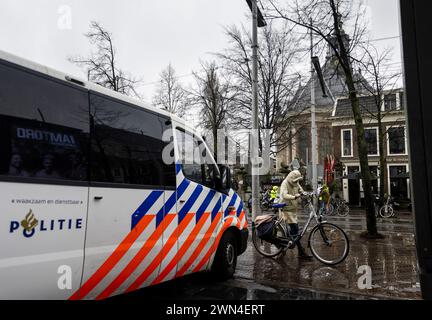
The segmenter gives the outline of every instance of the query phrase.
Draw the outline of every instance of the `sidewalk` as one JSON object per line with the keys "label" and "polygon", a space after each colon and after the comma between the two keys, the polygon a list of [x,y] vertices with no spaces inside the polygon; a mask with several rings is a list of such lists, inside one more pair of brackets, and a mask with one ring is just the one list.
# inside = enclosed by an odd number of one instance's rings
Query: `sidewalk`
{"label": "sidewalk", "polygon": [[[357,207],[350,207],[350,210],[349,215],[353,215],[358,216],[356,215],[361,215],[365,216],[365,208]],[[396,217],[412,217],[413,215],[413,213],[407,210],[395,210]]]}
{"label": "sidewalk", "polygon": [[[344,262],[334,267],[327,266],[315,260],[306,262],[298,259],[296,250],[289,250],[284,258],[266,258],[257,253],[250,239],[247,251],[239,257],[238,262],[236,277],[251,279],[264,285],[273,285],[282,288],[299,288],[310,289],[320,292],[329,292],[348,295],[359,295],[373,299],[421,299],[421,295],[418,276],[416,252],[413,230],[412,219],[408,215],[403,218],[385,219],[378,219],[378,229],[386,238],[377,240],[367,240],[360,237],[360,233],[366,229],[366,219],[362,217],[365,212],[355,212],[347,217],[328,217],[328,221],[338,224],[346,231],[350,240],[350,253]],[[370,266],[372,271],[372,289],[359,289],[358,280],[362,274],[358,274],[359,267],[364,265]],[[304,223],[305,217],[301,216],[299,220],[300,226]],[[302,242],[307,246],[307,233]]]}

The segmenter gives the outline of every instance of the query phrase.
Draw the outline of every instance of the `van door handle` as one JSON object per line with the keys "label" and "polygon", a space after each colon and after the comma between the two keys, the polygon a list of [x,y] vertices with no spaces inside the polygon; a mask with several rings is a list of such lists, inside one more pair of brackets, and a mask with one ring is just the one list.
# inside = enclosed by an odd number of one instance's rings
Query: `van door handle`
{"label": "van door handle", "polygon": [[181,202],[182,204],[186,202],[186,200],[180,200],[180,204]]}
{"label": "van door handle", "polygon": [[96,196],[95,195],[94,200],[102,200],[103,198],[103,196]]}
{"label": "van door handle", "polygon": [[229,206],[228,209],[228,211],[235,211],[236,209],[236,207],[234,206]]}

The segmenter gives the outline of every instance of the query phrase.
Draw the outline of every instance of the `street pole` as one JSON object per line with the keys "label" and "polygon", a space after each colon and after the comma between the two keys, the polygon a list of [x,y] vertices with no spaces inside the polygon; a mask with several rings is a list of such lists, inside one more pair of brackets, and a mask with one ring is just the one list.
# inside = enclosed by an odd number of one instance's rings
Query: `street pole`
{"label": "street pole", "polygon": [[257,0],[252,0],[252,76],[252,144],[252,162],[251,160],[252,168],[252,215],[254,219],[259,215],[260,205],[259,207],[260,192],[258,168],[259,164],[258,163],[259,128],[258,111],[258,15]]}
{"label": "street pole", "polygon": [[[311,48],[310,46],[311,60],[311,146],[312,174],[312,186],[314,191],[317,190],[317,138],[316,117],[316,112],[315,107],[316,103],[315,98],[315,91],[314,70],[314,66],[312,61],[313,53],[313,34],[311,29],[310,32],[310,42]],[[312,26],[312,19],[311,24]]]}

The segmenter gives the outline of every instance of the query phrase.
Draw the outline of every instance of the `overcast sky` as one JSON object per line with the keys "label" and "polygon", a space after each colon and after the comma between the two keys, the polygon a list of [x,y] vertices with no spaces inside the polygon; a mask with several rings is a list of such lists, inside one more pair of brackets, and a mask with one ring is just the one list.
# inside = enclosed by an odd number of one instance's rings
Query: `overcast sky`
{"label": "overcast sky", "polygon": [[[120,67],[143,79],[143,85],[140,89],[146,101],[150,103],[155,86],[152,83],[158,80],[160,71],[171,62],[183,82],[187,83],[191,82],[190,72],[199,68],[199,61],[211,59],[211,54],[226,46],[226,38],[223,33],[223,26],[234,24],[248,24],[247,15],[249,9],[245,0],[125,0],[121,1],[101,0],[0,0],[0,49],[78,77],[85,78],[81,70],[67,61],[67,56],[79,54],[86,55],[91,51],[87,40],[83,35],[88,29],[90,21],[94,20],[99,22],[112,33],[117,48]],[[374,39],[399,35],[398,11],[397,0],[369,0],[372,35]],[[376,42],[381,46],[393,46],[395,50],[394,60],[396,68],[401,66],[397,62],[401,62],[399,38]]]}

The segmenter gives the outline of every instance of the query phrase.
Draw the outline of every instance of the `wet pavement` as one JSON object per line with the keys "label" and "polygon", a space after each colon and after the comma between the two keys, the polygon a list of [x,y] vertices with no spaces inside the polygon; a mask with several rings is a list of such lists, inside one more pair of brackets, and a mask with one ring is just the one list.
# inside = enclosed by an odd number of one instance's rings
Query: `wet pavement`
{"label": "wet pavement", "polygon": [[[390,219],[378,219],[378,230],[386,238],[375,240],[367,240],[360,237],[360,233],[366,229],[366,219],[361,215],[353,215],[344,218],[340,217],[327,217],[328,221],[337,224],[345,230],[350,240],[350,252],[346,260],[337,266],[331,267],[322,264],[316,260],[308,262],[297,259],[297,250],[289,250],[286,256],[281,259],[264,258],[255,250],[252,243],[244,254],[239,258],[236,276],[242,278],[253,279],[257,282],[276,283],[280,286],[305,288],[350,294],[359,294],[371,297],[421,299],[418,275],[413,223],[411,215]],[[372,289],[358,289],[358,279],[363,274],[356,274],[362,264],[370,266],[372,271]],[[299,222],[300,226],[304,223],[305,217],[301,217]],[[302,241],[305,247],[307,241]],[[306,236],[301,240],[307,240]]]}
{"label": "wet pavement", "polygon": [[[326,266],[316,260],[306,261],[297,259],[297,250],[289,250],[283,258],[267,258],[260,255],[255,249],[250,236],[247,251],[238,258],[237,268],[234,279],[222,282],[215,282],[206,274],[193,275],[153,287],[123,297],[150,297],[154,299],[184,299],[188,300],[201,299],[231,299],[235,300],[252,299],[296,300],[303,299],[421,299],[416,256],[412,217],[408,214],[389,219],[378,219],[378,230],[386,238],[375,240],[366,240],[360,237],[360,233],[366,229],[366,222],[364,216],[354,212],[347,217],[327,217],[328,221],[337,224],[345,230],[350,240],[350,253],[345,261],[334,267]],[[372,289],[359,289],[358,280],[362,274],[358,274],[359,266],[370,265],[372,272]],[[305,217],[300,217],[300,226],[304,223]],[[307,233],[303,240],[307,241]]]}

